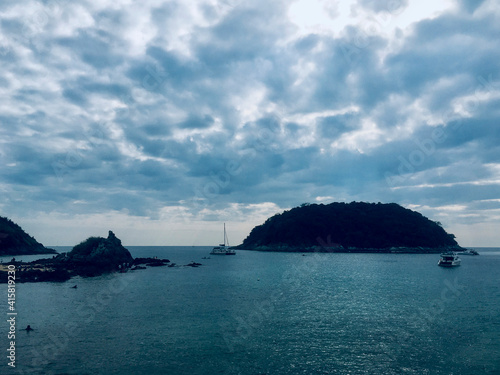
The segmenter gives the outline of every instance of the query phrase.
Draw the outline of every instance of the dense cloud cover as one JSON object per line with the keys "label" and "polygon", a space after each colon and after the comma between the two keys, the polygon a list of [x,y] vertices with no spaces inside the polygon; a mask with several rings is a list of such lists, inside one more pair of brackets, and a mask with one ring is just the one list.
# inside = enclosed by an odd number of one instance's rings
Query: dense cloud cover
{"label": "dense cloud cover", "polygon": [[73,244],[90,235],[102,235],[112,228],[126,244],[210,244],[217,241],[223,220],[233,227],[234,243],[241,241],[255,225],[276,212],[307,202],[355,201],[396,202],[439,221],[464,245],[498,245],[497,227],[500,223],[500,50],[498,46],[500,8],[496,1],[328,1],[314,0],[280,1],[201,0],[191,1],[25,1],[1,3],[0,72],[0,213],[18,222],[45,245]]}

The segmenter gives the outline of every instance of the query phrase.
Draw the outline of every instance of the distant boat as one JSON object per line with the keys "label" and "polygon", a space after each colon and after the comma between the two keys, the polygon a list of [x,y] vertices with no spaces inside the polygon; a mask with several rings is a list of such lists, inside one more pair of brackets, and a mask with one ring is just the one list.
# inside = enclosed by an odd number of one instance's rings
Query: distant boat
{"label": "distant boat", "polygon": [[456,253],[452,252],[446,252],[448,253],[443,253],[441,254],[441,258],[438,262],[438,266],[445,267],[451,267],[460,266],[461,260]]}
{"label": "distant boat", "polygon": [[460,252],[455,253],[458,255],[479,255],[479,254],[476,250],[470,249]]}
{"label": "distant boat", "polygon": [[225,222],[224,224],[224,242],[223,244],[219,244],[219,246],[214,247],[210,253],[210,254],[215,255],[235,255],[236,253],[234,250],[229,248],[229,243],[226,231]]}

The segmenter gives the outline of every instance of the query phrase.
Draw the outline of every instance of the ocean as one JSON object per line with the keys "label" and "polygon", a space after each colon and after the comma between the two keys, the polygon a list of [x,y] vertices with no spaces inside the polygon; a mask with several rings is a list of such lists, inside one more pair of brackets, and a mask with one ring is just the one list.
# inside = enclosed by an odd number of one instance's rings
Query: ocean
{"label": "ocean", "polygon": [[[10,343],[6,335],[9,328],[6,284],[0,300],[0,310],[4,315],[2,341],[4,354],[0,368],[1,374],[225,374],[454,374],[500,374],[500,248],[476,248],[481,256],[462,256],[462,266],[448,269],[436,266],[440,255],[390,254],[371,254],[273,253],[238,251],[236,256],[209,256],[210,247],[133,247],[128,247],[134,257],[159,256],[181,265],[194,261],[204,264],[199,267],[151,268],[92,278],[75,278],[63,283],[29,283],[16,285],[16,368],[9,368],[7,354]],[[28,261],[41,256],[25,256],[18,259]],[[30,332],[23,330],[29,323],[34,330]],[[60,252],[71,248],[57,247]]]}

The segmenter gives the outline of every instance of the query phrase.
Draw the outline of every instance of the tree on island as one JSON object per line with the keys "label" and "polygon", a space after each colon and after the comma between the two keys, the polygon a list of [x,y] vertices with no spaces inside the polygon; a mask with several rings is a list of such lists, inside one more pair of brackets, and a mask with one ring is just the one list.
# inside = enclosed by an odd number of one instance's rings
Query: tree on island
{"label": "tree on island", "polygon": [[77,245],[73,247],[72,251],[67,254],[61,254],[56,259],[66,264],[80,274],[90,276],[116,270],[125,265],[128,266],[132,264],[134,260],[129,251],[122,245],[121,240],[117,238],[113,232],[109,230],[107,238],[99,237],[91,237]]}
{"label": "tree on island", "polygon": [[18,255],[41,254],[57,253],[56,251],[51,249],[46,248],[34,238],[28,234],[17,224],[5,217],[0,217],[0,255]]}
{"label": "tree on island", "polygon": [[301,251],[319,246],[337,248],[337,251],[353,249],[363,249],[424,248],[439,251],[445,248],[459,247],[452,234],[447,234],[440,224],[430,220],[419,213],[402,207],[394,203],[387,204],[377,203],[352,202],[350,203],[312,204],[307,203],[267,219],[265,223],[255,227],[244,241],[238,248],[247,249],[293,251]]}

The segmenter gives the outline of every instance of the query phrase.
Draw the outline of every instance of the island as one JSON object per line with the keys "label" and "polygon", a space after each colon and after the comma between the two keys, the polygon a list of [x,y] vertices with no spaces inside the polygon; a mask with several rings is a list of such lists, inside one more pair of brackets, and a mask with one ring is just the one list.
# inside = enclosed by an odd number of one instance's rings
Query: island
{"label": "island", "polygon": [[108,231],[108,238],[98,237],[91,237],[77,245],[68,253],[59,254],[51,263],[59,265],[81,276],[96,276],[105,273],[128,268],[133,264],[134,260],[128,249],[126,249],[112,231]]}
{"label": "island", "polygon": [[[149,267],[180,267],[166,259],[160,259],[156,257],[140,258],[134,258],[112,231],[108,231],[108,238],[100,237],[91,237],[77,245],[69,252],[55,255],[51,258],[40,259],[30,262],[21,262],[13,258],[7,263],[0,264],[0,283],[7,283],[9,266],[14,266],[16,271],[16,283],[31,282],[64,282],[75,276],[88,277],[93,277],[109,273],[117,272],[122,273],[145,269]],[[202,263],[191,262],[183,267],[200,267]]]}
{"label": "island", "polygon": [[356,202],[347,203],[336,202],[329,204],[312,204],[306,203],[271,217],[261,225],[254,227],[243,243],[233,248],[244,250],[274,251],[289,252],[350,252],[383,253],[437,253],[449,251],[463,251],[456,241],[454,235],[447,233],[439,222],[432,221],[421,214],[394,203],[378,203]]}
{"label": "island", "polygon": [[23,230],[20,226],[5,217],[0,217],[0,256],[11,255],[52,254],[57,252],[55,250],[46,248]]}

